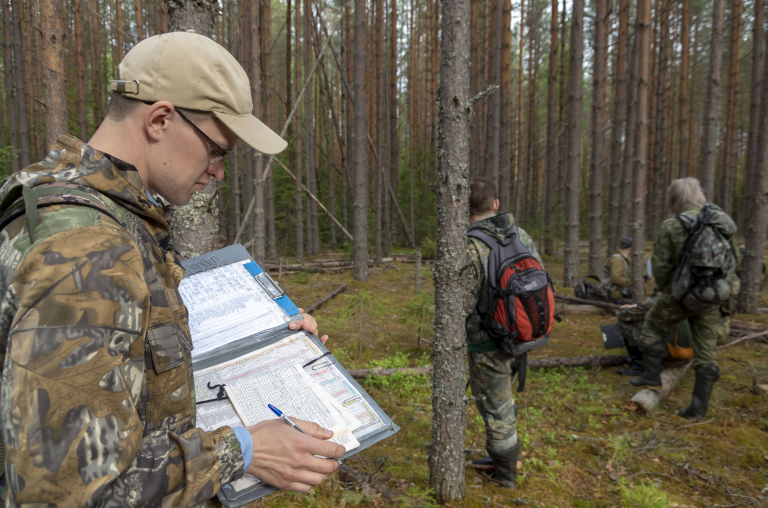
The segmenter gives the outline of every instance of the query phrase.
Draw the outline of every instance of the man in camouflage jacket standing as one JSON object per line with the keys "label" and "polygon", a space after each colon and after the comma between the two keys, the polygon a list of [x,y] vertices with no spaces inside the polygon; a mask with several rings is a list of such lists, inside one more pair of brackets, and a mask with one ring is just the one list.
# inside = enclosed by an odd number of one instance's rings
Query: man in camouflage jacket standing
{"label": "man in camouflage jacket standing", "polygon": [[[688,320],[691,330],[691,337],[694,354],[693,367],[696,375],[691,405],[686,409],[677,411],[683,418],[702,418],[707,414],[708,404],[714,384],[719,378],[716,348],[718,336],[723,326],[724,306],[703,312],[692,312],[672,295],[672,285],[676,270],[680,266],[689,234],[678,215],[684,215],[694,220],[707,202],[698,179],[690,177],[673,181],[667,191],[668,208],[675,215],[662,221],[652,257],[653,274],[659,296],[645,318],[638,345],[643,354],[644,371],[642,375],[630,382],[635,386],[658,390],[663,386],[660,377],[663,358],[666,354],[665,336],[670,327],[683,320]],[[730,283],[734,289],[734,294],[738,293],[738,279],[735,275]],[[735,226],[728,216],[722,213],[735,231]]]}
{"label": "man in camouflage jacket standing", "polygon": [[[468,249],[469,274],[465,309],[468,313],[466,324],[471,389],[479,412],[485,423],[486,431],[486,446],[489,456],[474,463],[481,465],[491,465],[495,467],[493,477],[499,484],[515,489],[520,449],[516,428],[517,407],[514,402],[513,382],[517,372],[517,363],[514,356],[500,351],[494,342],[482,328],[478,308],[488,296],[486,277],[490,247],[477,238],[468,237]],[[497,214],[499,207],[495,185],[489,178],[473,177],[470,182],[470,229],[478,228],[495,238],[503,240],[515,224],[512,213]],[[523,229],[518,227],[521,241],[543,267],[538,251],[531,238]]]}
{"label": "man in camouflage jacket standing", "polygon": [[[196,506],[206,504],[222,486],[247,472],[279,488],[306,492],[336,468],[336,462],[314,456],[342,457],[344,448],[327,440],[331,433],[309,423],[301,424],[312,436],[304,436],[278,420],[249,427],[224,427],[209,433],[195,427],[195,403],[190,352],[192,348],[186,310],[176,290],[183,274],[169,243],[169,227],[152,195],[158,194],[174,204],[184,204],[213,177],[221,181],[224,175],[223,158],[239,139],[263,153],[282,152],[285,142],[253,116],[249,81],[245,72],[225,49],[202,35],[181,32],[149,37],[135,46],[121,62],[107,117],[88,144],[71,136],[61,136],[42,162],[29,166],[4,182],[0,190],[0,260],[0,351],[3,355],[0,419],[5,450],[6,506]],[[307,318],[290,326],[317,332],[315,320]]]}

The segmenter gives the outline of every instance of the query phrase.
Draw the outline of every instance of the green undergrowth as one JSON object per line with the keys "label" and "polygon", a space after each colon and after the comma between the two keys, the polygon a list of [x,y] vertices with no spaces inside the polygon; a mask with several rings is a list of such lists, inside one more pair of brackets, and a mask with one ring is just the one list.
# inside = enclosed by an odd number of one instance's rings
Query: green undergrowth
{"label": "green undergrowth", "polygon": [[[523,467],[517,491],[497,489],[473,468],[465,469],[465,498],[449,503],[454,508],[514,506],[622,508],[768,506],[768,397],[752,394],[753,382],[768,384],[768,345],[750,343],[718,351],[722,378],[715,386],[706,420],[697,423],[681,419],[674,412],[690,402],[694,375],[692,370],[681,379],[676,389],[648,417],[631,411],[628,402],[636,390],[613,368],[563,368],[528,371],[525,392],[513,392],[518,409],[518,436],[522,445]],[[420,294],[414,291],[414,264],[394,262],[374,271],[367,283],[353,281],[350,274],[296,274],[282,278],[281,285],[298,305],[307,307],[346,282],[349,289],[315,312],[322,333],[330,335],[328,346],[346,368],[403,368],[429,365],[433,338],[434,302],[430,263],[424,263]],[[403,495],[396,503],[383,500],[370,486],[344,484],[334,475],[308,495],[278,493],[254,505],[277,507],[317,507],[434,506],[434,495],[429,489],[428,456],[432,423],[431,376],[398,375],[367,378],[360,383],[401,429],[393,436],[345,461],[347,465],[382,480]],[[599,326],[615,322],[615,317],[599,315],[564,315],[564,322],[556,324],[550,343],[530,356],[536,358],[622,353],[603,349]],[[465,416],[467,460],[485,456],[485,426],[468,392]],[[545,262],[557,281],[562,279],[561,259],[547,256]],[[738,317],[768,324],[768,315]]]}

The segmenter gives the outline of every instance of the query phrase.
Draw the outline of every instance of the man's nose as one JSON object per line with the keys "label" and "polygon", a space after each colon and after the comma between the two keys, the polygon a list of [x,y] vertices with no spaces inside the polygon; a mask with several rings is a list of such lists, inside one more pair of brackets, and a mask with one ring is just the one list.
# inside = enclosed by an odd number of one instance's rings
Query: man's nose
{"label": "man's nose", "polygon": [[210,164],[207,170],[208,174],[214,177],[215,179],[220,181],[224,179],[225,174],[224,167],[224,161],[220,161],[215,163]]}

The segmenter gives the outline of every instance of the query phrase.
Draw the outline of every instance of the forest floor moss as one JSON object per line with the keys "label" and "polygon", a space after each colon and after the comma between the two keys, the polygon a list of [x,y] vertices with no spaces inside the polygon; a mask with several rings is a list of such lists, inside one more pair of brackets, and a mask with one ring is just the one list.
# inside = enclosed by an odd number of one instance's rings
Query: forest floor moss
{"label": "forest floor moss", "polygon": [[[694,376],[689,370],[670,396],[648,417],[629,412],[625,406],[636,390],[613,368],[600,369],[568,368],[529,371],[525,392],[515,395],[519,406],[518,430],[523,452],[523,470],[517,491],[496,488],[472,468],[466,468],[466,492],[463,499],[449,504],[454,507],[537,506],[549,507],[724,507],[768,505],[768,398],[751,394],[753,379],[768,384],[768,345],[746,343],[720,351],[721,379],[715,386],[706,421],[694,422],[677,417],[674,411],[689,404]],[[393,262],[376,269],[365,284],[352,280],[351,272],[331,275],[301,273],[282,277],[281,283],[296,304],[306,308],[345,282],[349,289],[315,312],[322,333],[330,335],[329,347],[347,368],[420,366],[431,363],[429,344],[419,339],[433,340],[434,301],[430,262],[424,264],[421,294],[414,292],[414,264]],[[347,465],[389,480],[389,485],[402,493],[401,506],[432,506],[426,448],[431,439],[431,376],[393,376],[365,380],[362,385],[401,428],[399,433],[349,459]],[[599,354],[621,354],[621,350],[603,350],[599,326],[615,322],[615,316],[571,315],[555,326],[550,344],[531,355],[538,358]],[[344,484],[334,475],[308,495],[281,492],[256,502],[252,506],[287,507],[385,506],[371,491]],[[484,455],[484,425],[473,403],[466,406],[466,444],[468,460]],[[544,258],[555,280],[562,280],[562,263],[557,258]],[[768,314],[736,317],[768,324]],[[761,307],[768,307],[768,289],[761,294]]]}

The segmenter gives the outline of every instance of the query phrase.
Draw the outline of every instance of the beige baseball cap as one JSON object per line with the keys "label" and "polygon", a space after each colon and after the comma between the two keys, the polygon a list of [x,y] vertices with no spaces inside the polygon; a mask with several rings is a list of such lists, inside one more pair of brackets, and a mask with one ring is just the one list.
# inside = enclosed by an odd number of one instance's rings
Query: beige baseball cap
{"label": "beige baseball cap", "polygon": [[127,98],[151,102],[167,101],[180,108],[210,112],[247,144],[264,154],[278,154],[286,148],[287,142],[253,115],[253,106],[249,79],[243,68],[227,50],[209,38],[189,30],[152,36],[136,44],[125,56],[119,65],[119,80],[112,80],[111,89]]}

